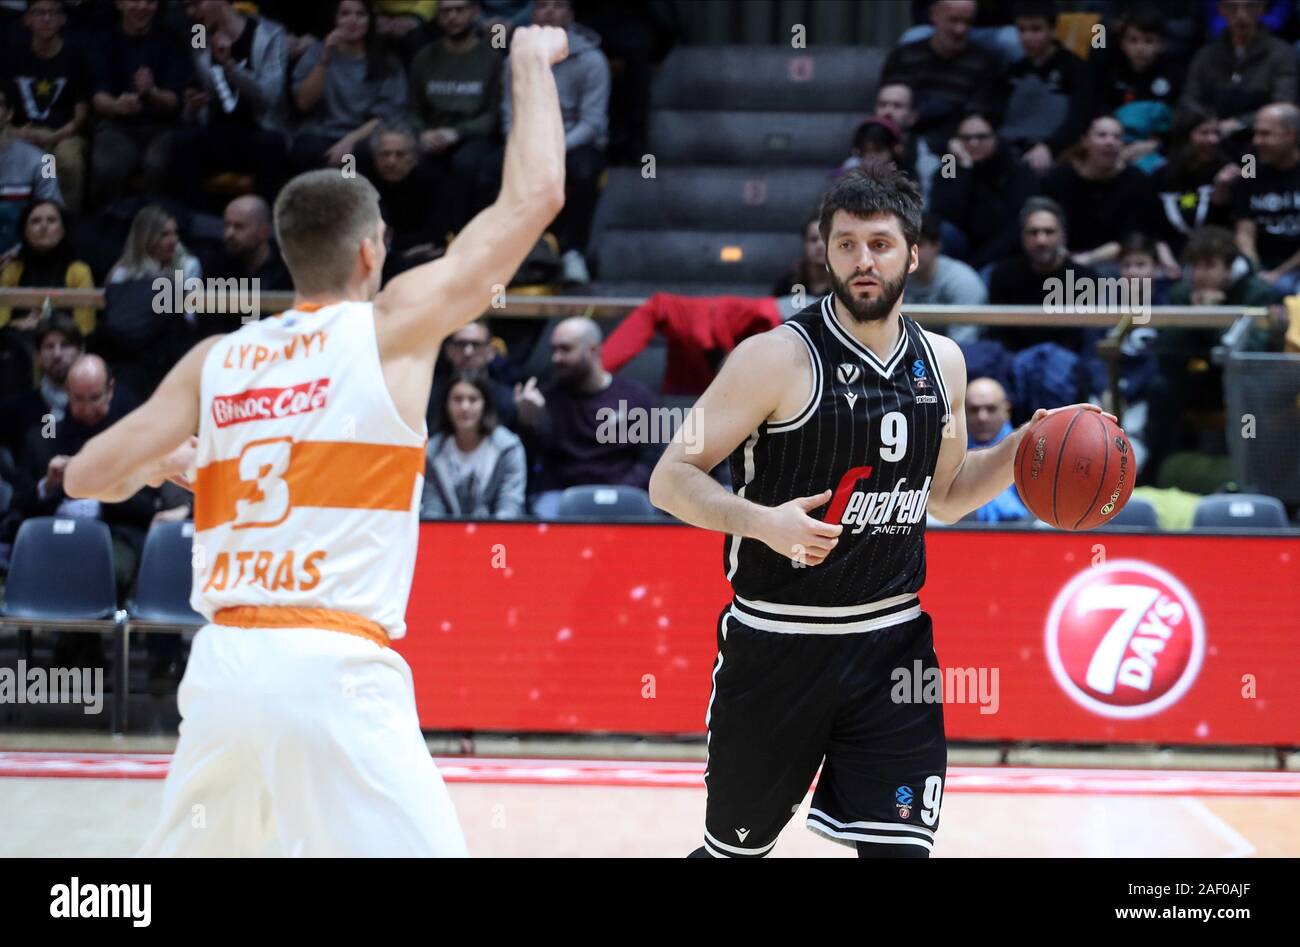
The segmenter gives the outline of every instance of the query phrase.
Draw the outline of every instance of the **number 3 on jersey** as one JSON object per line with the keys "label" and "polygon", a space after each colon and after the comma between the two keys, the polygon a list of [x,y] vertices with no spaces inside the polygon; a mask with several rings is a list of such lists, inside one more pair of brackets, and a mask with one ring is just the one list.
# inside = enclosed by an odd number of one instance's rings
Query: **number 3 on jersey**
{"label": "number 3 on jersey", "polygon": [[884,415],[881,422],[881,437],[882,445],[880,449],[881,457],[885,462],[896,462],[902,459],[906,452],[908,441],[907,418],[902,412],[892,411]]}
{"label": "number 3 on jersey", "polygon": [[245,446],[238,459],[239,478],[243,482],[255,483],[258,495],[251,499],[236,500],[236,514],[232,529],[274,527],[287,519],[291,506],[289,486],[284,477],[289,467],[293,445],[292,438],[277,438],[252,442]]}

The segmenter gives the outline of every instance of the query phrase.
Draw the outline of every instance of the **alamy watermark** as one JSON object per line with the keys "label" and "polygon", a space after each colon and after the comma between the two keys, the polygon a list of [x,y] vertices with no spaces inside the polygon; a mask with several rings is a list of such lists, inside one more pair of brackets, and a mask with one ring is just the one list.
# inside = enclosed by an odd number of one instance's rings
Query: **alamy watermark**
{"label": "alamy watermark", "polygon": [[619,399],[617,408],[606,406],[596,410],[597,425],[596,442],[603,444],[668,444],[678,433],[687,454],[698,454],[702,449],[703,423],[701,413],[688,408],[676,407],[629,407],[626,400]]}
{"label": "alamy watermark", "polygon": [[1044,298],[1043,307],[1047,313],[1083,313],[1126,314],[1133,315],[1133,325],[1143,325],[1150,321],[1153,294],[1152,279],[1144,277],[1139,278],[1075,276],[1074,269],[1066,269],[1064,280],[1054,276],[1043,281]]}
{"label": "alamy watermark", "polygon": [[82,704],[84,715],[97,715],[102,712],[104,700],[103,668],[56,668],[28,667],[25,660],[19,659],[16,668],[0,667],[0,704]]}
{"label": "alamy watermark", "polygon": [[185,278],[182,270],[176,270],[172,276],[159,276],[151,283],[154,294],[151,306],[156,314],[241,314],[243,324],[260,319],[260,278]]}
{"label": "alamy watermark", "polygon": [[941,669],[937,667],[925,668],[921,659],[915,659],[910,667],[895,667],[891,673],[892,687],[890,692],[891,700],[897,704],[929,704],[933,703],[978,704],[980,715],[996,714],[1000,705],[999,690],[999,668],[966,668],[950,667]]}

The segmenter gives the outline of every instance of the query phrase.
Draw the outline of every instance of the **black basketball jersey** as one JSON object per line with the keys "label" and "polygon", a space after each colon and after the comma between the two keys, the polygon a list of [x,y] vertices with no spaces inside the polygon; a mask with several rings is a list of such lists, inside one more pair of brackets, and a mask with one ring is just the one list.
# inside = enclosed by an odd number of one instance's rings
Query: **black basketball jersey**
{"label": "black basketball jersey", "polygon": [[924,531],[927,502],[949,408],[948,394],[934,352],[919,326],[905,315],[895,351],[883,362],[838,323],[830,294],[771,331],[793,332],[807,348],[813,368],[813,387],[806,405],[790,418],[764,422],[729,456],[730,470],[737,494],[760,505],[773,506],[831,489],[832,500],[808,515],[843,525],[838,544],[821,564],[800,565],[756,540],[728,535],[724,545],[724,565],[736,597],[731,607],[741,622],[775,631],[859,631],[901,622],[920,614],[916,595],[925,579]]}

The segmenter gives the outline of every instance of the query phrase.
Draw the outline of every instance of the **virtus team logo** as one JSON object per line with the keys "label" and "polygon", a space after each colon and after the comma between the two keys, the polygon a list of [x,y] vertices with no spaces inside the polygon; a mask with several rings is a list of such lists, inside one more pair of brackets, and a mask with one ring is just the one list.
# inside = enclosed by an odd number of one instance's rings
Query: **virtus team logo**
{"label": "virtus team logo", "polygon": [[840,363],[837,367],[836,371],[837,379],[842,383],[848,385],[855,383],[861,376],[861,366],[851,363]]}
{"label": "virtus team logo", "polygon": [[1073,578],[1058,594],[1048,616],[1045,645],[1048,661],[1057,684],[1075,703],[1101,716],[1133,719],[1157,714],[1176,703],[1186,693],[1198,675],[1206,648],[1203,618],[1192,595],[1173,575],[1140,560],[1119,560],[1089,569]]}

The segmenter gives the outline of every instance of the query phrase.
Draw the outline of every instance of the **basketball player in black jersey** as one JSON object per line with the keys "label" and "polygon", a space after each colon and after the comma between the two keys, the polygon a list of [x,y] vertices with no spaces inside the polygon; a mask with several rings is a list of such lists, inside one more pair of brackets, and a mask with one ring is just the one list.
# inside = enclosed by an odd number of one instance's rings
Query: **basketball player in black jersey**
{"label": "basketball player in black jersey", "polygon": [[[952,340],[925,331],[900,311],[907,274],[916,269],[921,202],[914,182],[888,167],[870,165],[839,180],[823,199],[819,218],[833,290],[779,327],[741,342],[694,407],[697,437],[688,452],[681,441],[671,444],[654,471],[649,490],[653,504],[691,524],[725,533],[724,566],[735,595],[720,617],[708,723],[707,812],[702,857],[761,857],[768,854],[822,766],[807,827],[866,856],[927,857],[933,848],[947,769],[942,703],[894,703],[895,669],[937,668],[930,620],[917,599],[925,578],[925,513],[950,523],[993,499],[1012,483],[1013,458],[1024,428],[987,450],[968,452],[964,414],[965,362]],[[734,496],[708,475],[725,458],[730,464]]]}

